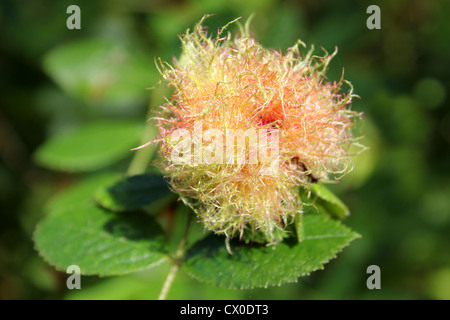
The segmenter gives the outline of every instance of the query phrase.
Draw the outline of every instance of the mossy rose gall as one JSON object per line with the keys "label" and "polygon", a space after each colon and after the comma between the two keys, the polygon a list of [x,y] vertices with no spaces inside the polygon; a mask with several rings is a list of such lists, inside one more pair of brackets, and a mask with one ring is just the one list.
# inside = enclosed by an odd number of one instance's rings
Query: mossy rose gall
{"label": "mossy rose gall", "polygon": [[[209,36],[201,20],[192,32],[188,30],[181,38],[183,53],[172,64],[161,62],[159,71],[173,89],[173,94],[159,110],[157,120],[160,134],[155,141],[160,144],[161,166],[173,189],[195,212],[208,229],[220,234],[269,243],[279,241],[290,232],[289,227],[302,211],[302,201],[299,194],[299,188],[308,190],[310,184],[332,180],[350,171],[352,166],[349,148],[357,143],[351,132],[351,128],[360,115],[350,109],[352,98],[352,88],[347,81],[329,82],[325,76],[326,68],[334,55],[313,56],[313,49],[303,54],[300,49],[305,45],[300,41],[284,53],[264,48],[250,34],[247,27],[241,27],[240,34],[234,37],[223,28],[214,36]],[[348,84],[349,92],[341,93],[341,86]]]}

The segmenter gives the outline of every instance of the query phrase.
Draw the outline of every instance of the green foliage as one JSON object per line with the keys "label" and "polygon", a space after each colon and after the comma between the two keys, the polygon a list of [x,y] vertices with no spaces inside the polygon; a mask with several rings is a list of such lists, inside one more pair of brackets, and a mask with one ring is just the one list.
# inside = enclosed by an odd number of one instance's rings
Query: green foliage
{"label": "green foliage", "polygon": [[82,274],[106,276],[124,274],[150,268],[164,262],[167,254],[163,230],[153,218],[142,212],[132,212],[120,215],[106,211],[94,205],[79,205],[55,212],[44,219],[37,227],[34,238],[37,249],[43,257],[47,261],[58,269],[65,271],[67,267],[74,264],[79,266]]}
{"label": "green foliage", "polygon": [[310,187],[310,194],[301,189],[301,196],[305,204],[304,208],[309,211],[315,211],[313,210],[308,210],[308,207],[314,206],[319,212],[323,212],[327,213],[331,216],[338,219],[342,219],[349,215],[349,209],[338,197],[322,184],[312,184]]}
{"label": "green foliage", "polygon": [[126,178],[110,186],[104,187],[98,190],[95,195],[97,202],[107,209],[118,212],[134,210],[144,207],[144,206],[155,205],[155,202],[163,200],[171,195],[167,184],[161,175],[151,174],[143,174]]}
{"label": "green foliage", "polygon": [[331,259],[354,239],[359,235],[336,221],[331,220],[325,215],[312,213],[304,215],[303,221],[304,229],[304,239],[300,244],[294,237],[272,246],[267,246],[255,244],[244,244],[233,240],[230,245],[233,254],[228,253],[224,243],[224,238],[214,235],[209,236],[192,246],[188,252],[184,264],[185,270],[195,278],[208,283],[232,289],[237,289],[274,286],[297,281],[298,277],[305,275],[320,268]]}
{"label": "green foliage", "polygon": [[44,143],[35,153],[35,158],[38,163],[46,167],[51,169],[71,172],[88,171],[96,170],[105,166],[112,164],[128,155],[132,154],[130,149],[139,145],[140,136],[143,129],[142,122],[132,121],[111,121],[100,121],[89,123],[69,132],[53,137]]}
{"label": "green foliage", "polygon": [[47,212],[61,211],[74,205],[94,203],[94,192],[98,189],[119,180],[120,175],[116,173],[107,172],[88,177],[72,185],[53,196],[48,202],[45,207]]}
{"label": "green foliage", "polygon": [[157,79],[157,72],[151,57],[147,56],[138,48],[115,41],[104,39],[88,38],[63,45],[49,52],[44,59],[44,69],[68,94],[91,101],[102,101],[116,103],[120,101],[128,101],[147,96],[145,88],[151,87]]}

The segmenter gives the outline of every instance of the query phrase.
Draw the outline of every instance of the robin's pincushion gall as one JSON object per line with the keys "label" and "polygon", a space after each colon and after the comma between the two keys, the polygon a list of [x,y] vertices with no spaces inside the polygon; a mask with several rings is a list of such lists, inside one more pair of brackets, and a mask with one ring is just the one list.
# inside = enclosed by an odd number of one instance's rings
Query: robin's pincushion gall
{"label": "robin's pincushion gall", "polygon": [[[287,227],[302,210],[299,188],[308,189],[309,184],[330,180],[346,173],[352,169],[349,148],[357,143],[350,130],[360,114],[349,109],[353,94],[351,84],[347,93],[341,93],[341,86],[347,81],[329,82],[325,76],[326,68],[334,55],[313,56],[312,49],[303,55],[298,48],[304,46],[300,41],[284,53],[264,48],[249,34],[247,26],[241,28],[239,36],[232,37],[230,33],[225,34],[225,27],[219,30],[217,36],[211,37],[202,25],[202,20],[191,33],[189,29],[181,38],[184,52],[172,64],[160,62],[160,71],[174,91],[167,103],[160,107],[157,119],[160,134],[155,141],[160,144],[161,166],[173,189],[195,212],[208,229],[232,238],[247,235],[256,235],[266,243],[273,243],[282,239]],[[241,150],[231,155],[229,151]]]}

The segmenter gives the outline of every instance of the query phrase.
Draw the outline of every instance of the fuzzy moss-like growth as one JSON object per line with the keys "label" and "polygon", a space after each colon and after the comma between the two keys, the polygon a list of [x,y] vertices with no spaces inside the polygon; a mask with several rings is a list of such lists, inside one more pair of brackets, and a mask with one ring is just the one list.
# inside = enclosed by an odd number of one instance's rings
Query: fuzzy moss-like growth
{"label": "fuzzy moss-like growth", "polygon": [[[173,190],[178,193],[183,201],[194,209],[208,229],[229,236],[257,235],[253,239],[262,238],[262,242],[274,243],[284,237],[296,214],[302,210],[302,202],[299,195],[299,187],[307,188],[312,183],[342,176],[353,169],[348,148],[357,143],[351,132],[351,127],[361,115],[349,109],[353,95],[351,84],[348,93],[341,93],[341,87],[345,81],[329,82],[325,77],[326,68],[334,55],[313,56],[313,48],[303,55],[299,49],[305,45],[300,41],[284,53],[264,48],[248,33],[248,25],[242,27],[239,35],[234,37],[229,33],[225,34],[226,25],[215,37],[209,36],[201,20],[192,32],[188,30],[181,38],[183,49],[182,56],[171,64],[160,61],[160,73],[174,90],[172,97],[160,109],[157,119],[160,135],[155,141],[160,144],[161,167],[169,179]],[[244,132],[256,132],[269,143],[255,147],[243,135],[232,140],[233,148],[243,147],[246,163],[238,163],[236,155],[216,158],[218,149],[226,152],[225,148],[227,135],[240,129]],[[181,160],[174,161],[173,155],[180,140],[173,139],[175,133],[205,133],[209,130],[215,134],[200,141],[192,138],[192,145]],[[251,163],[250,158],[253,152],[277,154],[271,163]],[[215,149],[211,146],[220,139],[224,148]],[[217,161],[206,161],[200,156],[208,154]],[[271,144],[276,137],[278,144]],[[223,134],[217,141],[217,133]]]}

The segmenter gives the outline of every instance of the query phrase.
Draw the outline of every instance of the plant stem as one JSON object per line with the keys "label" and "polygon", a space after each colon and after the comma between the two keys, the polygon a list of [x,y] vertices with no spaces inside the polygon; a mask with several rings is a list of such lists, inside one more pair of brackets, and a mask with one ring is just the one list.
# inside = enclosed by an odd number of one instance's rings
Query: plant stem
{"label": "plant stem", "polygon": [[[129,176],[136,175],[144,173],[146,169],[155,150],[155,145],[150,145],[137,150],[135,153],[129,166],[126,175]],[[153,124],[147,123],[142,138],[141,143],[144,144],[148,142],[154,138],[157,133],[156,129]]]}
{"label": "plant stem", "polygon": [[[150,161],[150,160],[156,149],[156,145],[150,145],[139,149],[136,151],[128,168],[126,175],[129,176],[136,175],[144,173]],[[151,118],[152,114],[152,106],[157,104],[161,101],[161,97],[164,96],[165,89],[162,85],[157,85],[152,91],[150,98],[147,116],[147,119]],[[147,123],[143,133],[141,141],[141,145],[143,145],[154,139],[158,133],[157,129],[153,122],[149,122],[151,123]]]}
{"label": "plant stem", "polygon": [[187,238],[189,230],[191,223],[192,215],[189,211],[188,217],[183,235],[179,243],[176,251],[173,258],[173,264],[167,276],[163,285],[160,293],[157,300],[164,300],[166,299],[171,287],[176,275],[180,268],[181,262],[184,257],[187,242]]}
{"label": "plant stem", "polygon": [[178,271],[180,267],[178,263],[174,263],[171,268],[167,276],[160,293],[158,297],[158,300],[165,300],[167,296],[172,284],[176,274]]}

